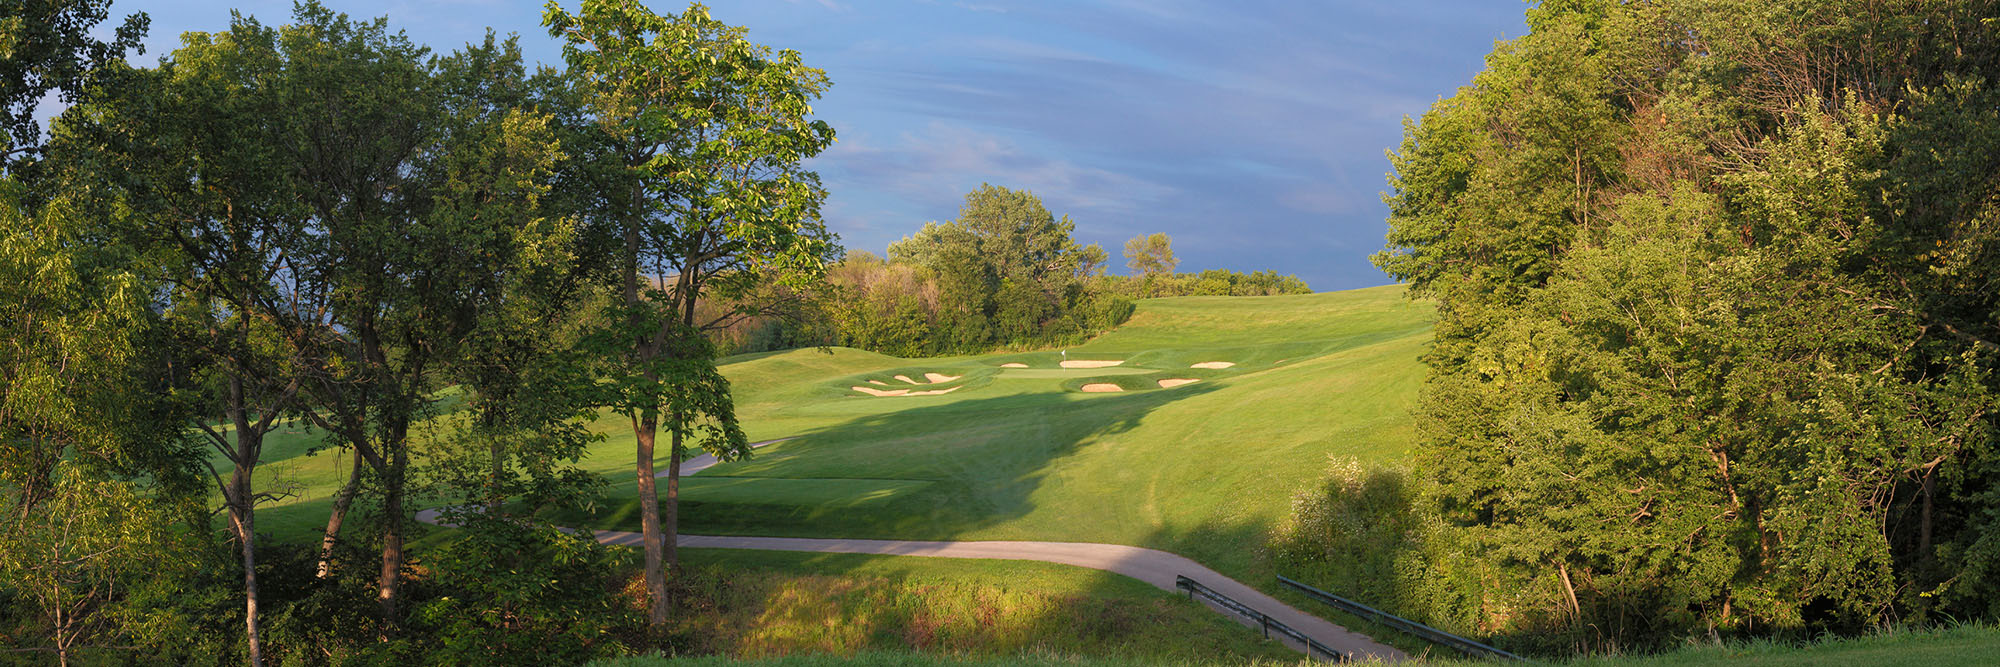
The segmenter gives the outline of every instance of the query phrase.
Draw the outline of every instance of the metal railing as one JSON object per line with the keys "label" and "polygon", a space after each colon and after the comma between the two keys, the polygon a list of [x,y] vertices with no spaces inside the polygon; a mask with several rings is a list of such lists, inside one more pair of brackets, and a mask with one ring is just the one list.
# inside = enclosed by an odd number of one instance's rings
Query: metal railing
{"label": "metal railing", "polygon": [[1439,630],[1427,625],[1378,610],[1370,606],[1341,597],[1278,574],[1279,582],[1303,593],[1309,597],[1340,610],[1393,628],[1429,641],[1447,646],[1475,658],[1499,658],[1527,662],[1524,658],[1506,651],[1460,636]]}
{"label": "metal railing", "polygon": [[1337,662],[1348,662],[1349,656],[1325,645],[1273,618],[1183,575],[1176,575],[1176,587],[1187,592],[1190,598],[1199,595],[1221,607],[1258,623],[1265,638],[1269,639],[1274,631],[1305,646],[1308,657],[1313,657],[1315,653]]}

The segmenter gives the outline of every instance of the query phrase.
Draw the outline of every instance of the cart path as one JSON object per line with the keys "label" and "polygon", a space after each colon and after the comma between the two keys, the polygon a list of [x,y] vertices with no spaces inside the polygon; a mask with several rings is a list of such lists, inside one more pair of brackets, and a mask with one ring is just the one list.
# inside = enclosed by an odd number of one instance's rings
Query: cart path
{"label": "cart path", "polygon": [[[680,535],[676,543],[683,548],[744,549],[982,559],[1029,560],[1090,568],[1129,576],[1170,592],[1177,592],[1176,576],[1187,576],[1232,599],[1257,610],[1354,659],[1392,661],[1407,659],[1403,653],[1363,635],[1299,610],[1187,558],[1168,552],[1125,545],[1090,543],[1020,541],[932,541]],[[643,545],[642,535],[634,532],[597,530],[594,537],[603,544],[637,547]],[[1216,610],[1249,625],[1247,618]]]}
{"label": "cart path", "polygon": [[[1180,555],[1158,550],[1116,544],[1024,541],[921,541],[864,539],[681,535],[677,537],[677,545],[684,548],[715,548],[979,559],[1028,560],[1091,568],[1128,576],[1177,594],[1176,576],[1187,577],[1291,627],[1318,642],[1359,660],[1400,661],[1408,658],[1403,652],[1296,608]],[[643,547],[643,535],[632,531],[592,530],[595,539],[605,545]],[[682,475],[689,475],[718,464],[713,456],[705,454],[683,461]],[[421,522],[439,523],[437,510],[423,510],[416,516]],[[1205,606],[1254,628],[1252,621],[1212,605]],[[750,444],[753,448],[793,439],[785,438]],[[1285,643],[1298,651],[1304,648],[1287,639]]]}
{"label": "cart path", "polygon": [[[691,475],[716,465],[720,463],[713,454],[704,453],[683,461],[680,473],[683,476]],[[752,449],[758,448],[768,445],[796,439],[802,436],[794,436],[751,443],[747,446]],[[658,479],[667,478],[672,470],[662,470],[654,475]]]}

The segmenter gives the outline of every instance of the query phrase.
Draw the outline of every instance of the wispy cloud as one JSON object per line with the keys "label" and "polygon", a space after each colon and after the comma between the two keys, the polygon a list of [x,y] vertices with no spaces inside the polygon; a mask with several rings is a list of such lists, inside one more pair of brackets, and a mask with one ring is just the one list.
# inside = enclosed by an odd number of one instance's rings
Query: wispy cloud
{"label": "wispy cloud", "polygon": [[1033,191],[1057,213],[1120,213],[1138,210],[1172,193],[1173,188],[1114,170],[1088,166],[1038,150],[1029,150],[1016,141],[1000,135],[942,121],[935,121],[917,130],[900,133],[888,142],[878,142],[866,136],[844,139],[818,159],[829,178],[843,184],[889,191],[911,200],[937,205],[955,203],[982,182]]}

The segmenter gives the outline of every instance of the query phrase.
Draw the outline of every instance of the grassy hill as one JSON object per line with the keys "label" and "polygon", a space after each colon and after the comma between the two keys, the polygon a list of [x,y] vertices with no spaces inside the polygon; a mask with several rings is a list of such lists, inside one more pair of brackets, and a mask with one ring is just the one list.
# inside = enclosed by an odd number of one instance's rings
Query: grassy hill
{"label": "grassy hill", "polygon": [[[1248,565],[1245,542],[1284,515],[1291,494],[1318,475],[1328,454],[1374,459],[1400,457],[1411,441],[1407,416],[1422,376],[1417,357],[1428,337],[1431,309],[1403,298],[1400,286],[1320,294],[1270,297],[1189,297],[1142,301],[1126,326],[1066,352],[1070,360],[1120,360],[1118,367],[1062,369],[1063,350],[914,360],[843,348],[743,355],[720,362],[736,391],[739,416],[751,440],[797,438],[760,449],[752,460],[721,465],[683,481],[687,532],[941,539],[1027,539],[1113,542],[1178,550],[1232,574]],[[261,524],[285,538],[311,538],[348,467],[345,458],[326,453],[306,457],[320,436],[302,427],[274,432],[260,477],[296,495],[265,507]],[[606,415],[592,426],[608,436],[581,463],[612,480],[604,510],[592,517],[565,517],[601,528],[637,529],[629,425],[621,415]],[[924,396],[868,396],[855,388],[951,392]],[[1119,393],[1082,393],[1080,386],[1103,383],[1123,387]],[[1192,379],[1198,382],[1161,390],[1160,379]],[[1224,370],[1189,367],[1214,360],[1234,363]],[[958,377],[931,385],[924,373]]]}
{"label": "grassy hill", "polygon": [[[1199,297],[1147,300],[1120,329],[1072,349],[932,359],[903,359],[847,348],[743,355],[720,362],[735,389],[739,416],[751,440],[796,438],[760,449],[753,459],[720,465],[684,480],[683,530],[693,533],[953,539],[1022,539],[1125,543],[1176,551],[1238,578],[1258,573],[1257,550],[1266,531],[1287,513],[1291,494],[1318,478],[1329,454],[1374,459],[1399,457],[1410,444],[1408,413],[1423,373],[1416,360],[1429,336],[1431,308],[1405,299],[1400,287],[1277,297]],[[1020,571],[1021,564],[980,565],[882,557],[725,557],[693,550],[688,557],[763,582],[770,599],[738,598],[738,608],[773,609],[799,586],[872,590],[878,599],[908,599],[913,607],[963,605],[1008,591],[1073,615],[1091,598],[1112,608],[1150,609],[1173,622],[1155,640],[1181,642],[1160,650],[1177,651],[1233,632],[1231,623],[1175,597],[1112,574],[1051,575],[1071,568],[1036,564],[1035,576],[986,577],[984,587],[912,589],[881,584],[875,573],[889,567],[923,580],[964,576],[966,567]],[[294,426],[273,434],[260,478],[295,495],[264,507],[259,525],[284,540],[315,540],[349,463],[331,451],[308,456],[321,437]],[[630,428],[623,416],[606,415],[591,426],[607,436],[581,463],[612,481],[600,512],[558,518],[569,524],[637,530]],[[1222,655],[1276,657],[1289,653],[1253,642],[1219,649]],[[872,396],[855,389],[950,392],[932,395]],[[1121,362],[1101,368],[1062,368],[1063,359]],[[1089,384],[1115,384],[1124,392],[1084,393]],[[1087,649],[1113,647],[1128,638],[1087,642]],[[1205,362],[1231,362],[1229,368],[1192,368]],[[1162,389],[1162,379],[1196,380]],[[807,583],[773,583],[774,575]]]}
{"label": "grassy hill", "polygon": [[[850,349],[792,351],[724,360],[739,397],[739,414],[752,440],[792,437],[742,462],[723,464],[684,481],[684,531],[702,533],[938,539],[1020,539],[1122,543],[1178,551],[1234,575],[1254,565],[1249,548],[1287,511],[1291,494],[1319,476],[1329,454],[1371,459],[1401,457],[1411,440],[1407,416],[1422,376],[1416,359],[1429,335],[1430,308],[1404,299],[1399,287],[1298,296],[1173,298],[1144,301],[1128,325],[1070,350],[917,360],[901,359]],[[593,517],[567,517],[603,528],[637,529],[628,430],[608,419],[603,425],[611,436],[587,463],[615,479],[610,507]],[[939,395],[870,396],[853,388],[951,392]],[[1067,359],[1123,362],[1106,368],[1060,368]],[[1078,392],[1087,384],[1118,384],[1117,393]],[[1219,361],[1236,364],[1226,369],[1196,369],[1193,364]],[[1161,379],[1194,379],[1193,383],[1162,390]],[[958,379],[929,384],[926,372]]]}
{"label": "grassy hill", "polygon": [[[1245,581],[1262,583],[1270,573],[1258,553],[1267,532],[1287,515],[1292,494],[1321,477],[1328,455],[1387,462],[1404,457],[1414,441],[1408,416],[1424,374],[1417,358],[1430,337],[1431,307],[1405,299],[1399,286],[1299,296],[1171,298],[1142,301],[1130,323],[1071,349],[931,359],[905,359],[845,348],[745,355],[722,360],[751,440],[795,438],[763,448],[751,460],[722,464],[684,480],[684,530],[693,533],[953,539],[1027,539],[1124,543],[1178,552]],[[836,655],[861,651],[859,664],[1011,664],[1024,659],[1055,664],[1208,663],[1192,651],[1211,650],[1223,665],[1258,659],[1289,662],[1292,655],[1187,602],[1117,575],[1046,564],[843,555],[688,550],[692,570],[737,583],[716,588],[719,625],[742,629],[706,633],[723,653],[747,655],[829,651],[835,654],[745,664],[847,664]],[[1992,630],[1974,627],[1938,636],[1904,634],[1802,647],[1773,644],[1703,647],[1646,658],[1582,660],[1578,664],[1692,664],[1725,659],[1746,664],[1900,663],[1957,664],[1997,643]],[[330,497],[346,474],[344,457],[311,454],[319,435],[295,426],[272,434],[261,479],[296,495],[265,507],[260,525],[286,539],[316,539]],[[629,425],[609,414],[592,426],[607,436],[582,462],[612,481],[601,512],[561,518],[577,525],[637,530]],[[896,633],[916,619],[949,619],[969,607],[994,620],[985,627],[947,628],[960,644],[909,644]],[[1106,614],[1128,614],[1113,632],[1072,627]],[[931,395],[870,396],[854,388],[950,392]],[[1061,368],[1065,360],[1121,362],[1101,368]],[[1090,384],[1117,384],[1115,393],[1080,392]],[[909,645],[960,656],[898,652]],[[1229,368],[1191,368],[1218,360],[1234,363]],[[1161,379],[1197,381],[1160,389]],[[826,625],[827,613],[851,621]]]}

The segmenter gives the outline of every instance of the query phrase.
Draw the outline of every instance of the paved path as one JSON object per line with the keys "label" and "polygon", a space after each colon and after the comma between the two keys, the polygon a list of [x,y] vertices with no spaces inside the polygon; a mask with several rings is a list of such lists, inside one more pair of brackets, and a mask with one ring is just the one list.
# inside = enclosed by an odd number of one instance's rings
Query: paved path
{"label": "paved path", "polygon": [[[720,463],[713,454],[704,453],[682,461],[681,476],[691,475],[711,467]],[[782,438],[758,442],[749,444],[748,447],[753,449],[776,443],[795,439],[800,436]],[[672,470],[662,470],[656,473],[655,478],[664,479],[670,474]]]}
{"label": "paved path", "polygon": [[[680,535],[676,543],[682,548],[716,548],[984,559],[1029,560],[1085,567],[1129,576],[1170,592],[1177,592],[1176,576],[1185,576],[1283,623],[1331,648],[1348,654],[1355,660],[1399,661],[1408,658],[1401,651],[1297,609],[1182,556],[1158,550],[1115,544],[1021,541],[928,541]],[[640,532],[593,530],[595,539],[603,544],[638,547],[644,543]],[[704,454],[682,462],[682,475],[689,475],[717,464],[712,455]],[[436,510],[418,512],[418,520],[437,523]],[[1212,609],[1253,627],[1249,620],[1211,605]],[[786,438],[750,444],[752,448],[792,439]],[[1285,643],[1295,649],[1304,648],[1286,638]]]}
{"label": "paved path", "polygon": [[[684,548],[722,548],[985,559],[1031,560],[1091,568],[1129,576],[1168,591],[1177,592],[1176,575],[1184,575],[1265,614],[1338,651],[1349,653],[1355,660],[1374,659],[1389,661],[1406,659],[1405,654],[1368,637],[1299,610],[1184,557],[1164,551],[1114,544],[1019,541],[971,541],[963,542],[680,535],[677,544]],[[635,532],[595,530],[595,538],[603,544],[641,546],[642,536]],[[1223,612],[1247,624],[1241,617]]]}

